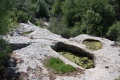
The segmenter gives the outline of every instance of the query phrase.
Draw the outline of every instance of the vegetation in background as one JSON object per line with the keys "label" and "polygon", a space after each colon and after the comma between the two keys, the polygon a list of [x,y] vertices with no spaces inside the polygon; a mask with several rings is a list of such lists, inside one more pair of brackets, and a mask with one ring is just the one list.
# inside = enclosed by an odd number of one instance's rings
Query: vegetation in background
{"label": "vegetation in background", "polygon": [[3,78],[4,74],[4,71],[8,64],[7,63],[7,62],[9,58],[9,56],[11,52],[12,51],[10,47],[7,43],[8,42],[4,41],[1,37],[0,39],[0,74],[1,72],[0,78],[4,79]]}
{"label": "vegetation in background", "polygon": [[109,26],[111,26],[115,19],[115,13],[113,8],[112,5],[110,5],[108,0],[83,0],[85,1],[81,0],[66,0],[62,2],[62,7],[61,5],[62,11],[62,15],[61,20],[59,24],[61,23],[61,21],[67,25],[67,29],[69,30],[69,34],[71,35],[68,35],[69,37],[76,36],[82,33],[85,33],[98,36],[105,36],[107,31],[108,31]]}
{"label": "vegetation in background", "polygon": [[34,23],[35,23],[37,19],[42,18],[49,18],[48,10],[50,10],[52,5],[54,2],[54,0],[15,0],[14,4],[15,4],[14,8],[12,9],[11,14],[13,21],[22,22],[26,23],[28,20]]}
{"label": "vegetation in background", "polygon": [[[53,19],[53,21],[50,20],[51,28],[47,28],[50,30],[55,33],[62,35],[62,36],[67,38],[76,36],[80,34],[84,33],[97,36],[106,37],[112,40],[120,41],[119,40],[119,36],[117,35],[112,34],[113,26],[117,25],[118,22],[119,24],[120,16],[120,1],[118,0],[19,0],[4,0],[6,1],[1,1],[0,6],[0,33],[3,34],[9,31],[11,26],[9,25],[11,22],[11,21],[16,23],[17,22],[25,22],[25,23],[29,20],[33,23],[41,26],[41,21],[38,21],[43,19],[43,18],[47,19],[44,21],[49,21],[49,19]],[[114,30],[118,28],[120,27],[118,26],[114,28]],[[118,29],[117,31],[117,33],[119,33]],[[55,20],[56,22],[54,22]],[[57,26],[56,24],[57,23]]]}
{"label": "vegetation in background", "polygon": [[45,66],[49,68],[58,73],[63,73],[61,74],[77,71],[75,70],[77,69],[72,66],[68,64],[66,64],[61,60],[59,58],[55,58],[53,57],[51,58],[45,62]]}
{"label": "vegetation in background", "polygon": [[69,32],[69,28],[68,30],[67,25],[62,22],[61,22],[55,18],[51,18],[50,21],[50,27],[47,28],[51,31],[51,32],[56,33],[62,36],[62,37],[69,38],[68,36],[70,35]]}
{"label": "vegetation in background", "polygon": [[10,19],[9,12],[12,8],[12,3],[13,5],[14,0],[3,0],[1,1],[0,2],[0,35],[2,35],[6,33],[10,30],[11,26],[10,24],[11,20]]}
{"label": "vegetation in background", "polygon": [[7,42],[1,38],[0,39],[0,58],[5,58],[8,54],[9,53],[11,52],[11,49]]}
{"label": "vegetation in background", "polygon": [[[111,39],[111,40],[120,41],[119,38],[118,34],[117,34],[117,35],[112,34],[113,26],[117,25],[118,22],[119,24],[120,16],[120,1],[118,0],[19,0],[14,0],[14,7],[12,8],[10,4],[12,3],[13,5],[13,0],[8,1],[2,1],[0,4],[2,4],[0,9],[4,8],[4,12],[3,10],[0,10],[0,15],[3,15],[1,16],[0,17],[0,25],[2,25],[1,29],[0,30],[1,33],[8,32],[10,26],[7,26],[11,21],[15,23],[18,22],[18,23],[22,22],[26,23],[28,20],[35,24],[39,26],[41,26],[42,21],[47,21],[50,23],[50,27],[48,29],[53,32],[59,34],[64,37],[67,38],[73,37],[83,33],[92,35],[96,36],[105,37]],[[117,30],[120,27],[118,26],[114,28],[114,30],[116,29],[117,32],[115,33],[119,33],[119,30]],[[7,2],[7,6],[10,5],[9,7],[3,7],[5,6],[6,6],[6,2]],[[6,13],[7,9],[9,12],[9,14],[6,14],[7,12]],[[112,36],[114,35],[114,37]]]}
{"label": "vegetation in background", "polygon": [[120,80],[120,76],[118,79],[114,79],[116,80]]}
{"label": "vegetation in background", "polygon": [[84,46],[85,44],[87,48],[91,50],[97,50],[102,49],[102,45],[100,41],[95,40],[91,40],[87,39],[89,40],[84,40],[83,42]]}
{"label": "vegetation in background", "polygon": [[[59,53],[69,60],[77,64],[77,65],[81,66],[86,69],[89,69],[94,67],[94,63],[93,60],[89,59],[89,58],[84,56],[83,58],[83,56],[79,56],[75,55],[72,53],[64,51],[60,52]],[[79,52],[78,55],[80,55]]]}
{"label": "vegetation in background", "polygon": [[120,22],[117,22],[115,23],[110,27],[108,32],[107,33],[108,38],[115,41],[120,41]]}
{"label": "vegetation in background", "polygon": [[[119,22],[120,18],[119,13],[120,15],[120,4],[119,0],[86,0],[62,0],[64,1],[59,0],[59,1],[57,0],[52,7],[52,16],[53,14],[55,18],[53,18],[55,22],[56,20],[58,25],[54,25],[57,24],[55,23],[51,21],[50,22],[51,25],[49,26],[53,29],[48,28],[49,30],[53,32],[61,35],[66,38],[68,38],[76,36],[83,33],[92,35],[96,36],[105,37],[111,39],[111,40],[120,41],[118,35],[113,35],[115,34],[108,35],[108,33],[110,34],[111,27],[115,25],[114,24]],[[55,15],[54,14],[56,13],[59,12],[59,14]],[[58,9],[58,7],[60,11],[54,10],[57,9]],[[117,38],[112,38],[111,35],[115,37]],[[114,28],[119,28],[118,26]],[[59,4],[56,2],[60,2]],[[116,32],[119,33],[119,31]]]}

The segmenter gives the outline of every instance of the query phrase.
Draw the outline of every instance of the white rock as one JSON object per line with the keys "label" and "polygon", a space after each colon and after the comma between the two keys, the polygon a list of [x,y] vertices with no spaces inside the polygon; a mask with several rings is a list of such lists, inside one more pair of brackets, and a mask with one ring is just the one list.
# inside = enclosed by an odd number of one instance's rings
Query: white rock
{"label": "white rock", "polygon": [[[42,62],[42,60],[46,58],[46,55],[49,56],[59,57],[61,59],[67,64],[69,64],[75,67],[83,69],[83,68],[68,60],[60,55],[50,47],[53,46],[55,49],[55,44],[59,43],[58,42],[62,45],[61,46],[68,48],[67,49],[79,51],[83,51],[87,53],[89,55],[93,56],[95,68],[85,70],[85,74],[81,74],[81,78],[72,76],[57,76],[55,80],[113,80],[118,77],[120,76],[120,47],[114,47],[110,45],[114,43],[114,42],[104,38],[90,36],[85,34],[80,35],[74,38],[66,39],[63,38],[59,35],[54,34],[49,31],[45,29],[40,28],[36,26],[27,24],[21,23],[21,27],[19,29],[20,32],[34,31],[27,36],[11,36],[5,39],[9,41],[10,44],[15,44],[19,46],[21,44],[30,44],[26,46],[12,52],[17,56],[13,57],[17,60],[17,58],[20,58],[24,61],[21,63],[17,63],[17,66],[14,66],[18,68],[17,72],[24,72],[28,74],[29,75],[28,79],[31,80],[50,80],[49,76],[49,72],[46,70],[41,62]],[[103,47],[102,49],[94,51],[88,50],[82,43],[83,39],[84,41],[86,39],[93,39],[98,40],[102,43]],[[40,72],[39,68],[43,69]],[[27,70],[31,67],[30,71]],[[46,76],[43,75],[46,74]],[[34,79],[31,78],[34,77]],[[31,76],[33,77],[30,77]]]}

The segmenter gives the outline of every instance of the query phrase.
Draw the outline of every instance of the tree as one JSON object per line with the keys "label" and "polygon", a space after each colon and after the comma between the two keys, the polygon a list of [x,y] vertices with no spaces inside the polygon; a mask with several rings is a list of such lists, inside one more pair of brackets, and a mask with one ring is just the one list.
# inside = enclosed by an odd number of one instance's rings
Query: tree
{"label": "tree", "polygon": [[120,22],[115,22],[109,29],[109,31],[107,33],[108,38],[115,41],[119,41],[120,43]]}
{"label": "tree", "polygon": [[52,12],[55,17],[59,16],[60,15],[62,11],[61,8],[61,4],[60,0],[55,0],[55,1],[52,7]]}
{"label": "tree", "polygon": [[10,23],[9,12],[12,8],[12,7],[14,0],[2,0],[0,3],[0,35],[2,35],[8,32],[10,28]]}
{"label": "tree", "polygon": [[44,0],[37,0],[37,4],[36,2],[37,5],[36,16],[38,18],[42,17],[41,18],[47,17],[45,16],[48,16],[47,11],[47,5]]}
{"label": "tree", "polygon": [[114,23],[115,19],[115,13],[112,5],[110,5],[108,0],[65,0],[65,2],[63,2],[62,10],[63,14],[63,20],[66,24],[67,22],[68,27],[73,27],[77,26],[78,27],[79,25],[80,29],[79,27],[80,31],[79,29],[80,32],[78,33],[87,33],[92,35],[101,36],[101,34],[104,35],[106,35],[106,33],[109,28],[109,26],[110,26]]}

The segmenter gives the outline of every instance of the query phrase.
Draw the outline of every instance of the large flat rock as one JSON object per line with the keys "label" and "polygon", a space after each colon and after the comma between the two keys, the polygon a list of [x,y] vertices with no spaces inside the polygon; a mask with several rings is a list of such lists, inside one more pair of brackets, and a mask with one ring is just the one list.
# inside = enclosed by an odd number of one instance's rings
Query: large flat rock
{"label": "large flat rock", "polygon": [[[55,80],[114,80],[114,79],[119,77],[120,75],[120,47],[118,46],[111,46],[115,43],[114,42],[104,38],[90,36],[85,34],[80,35],[74,38],[66,39],[63,38],[59,35],[54,34],[49,31],[46,29],[40,28],[36,26],[28,24],[21,23],[19,28],[17,30],[20,35],[14,36],[10,36],[5,38],[6,40],[16,48],[11,55],[10,64],[16,63],[16,65],[14,66],[9,66],[12,71],[14,71],[16,75],[17,74],[19,73],[19,76],[21,76],[23,80],[50,80],[50,74],[47,70],[42,63],[42,62],[47,56],[51,56],[58,57],[62,60],[67,64],[69,64],[77,68],[79,68],[85,70],[84,73],[85,74],[79,74],[79,76],[76,75],[78,74],[71,76],[64,76],[54,75],[56,76]],[[55,45],[59,43],[61,43],[61,45],[66,47],[67,49],[79,51],[83,51],[90,55],[94,58],[94,62],[95,68],[87,69],[85,69],[72,62],[68,60],[52,49],[52,45],[55,49]],[[82,43],[85,39],[91,39],[98,40],[102,43],[103,47],[102,49],[96,50],[95,51],[87,49]],[[26,35],[21,35],[25,32],[32,32]],[[26,43],[26,46],[22,46],[21,48],[16,47],[16,45],[18,46],[25,45]]]}

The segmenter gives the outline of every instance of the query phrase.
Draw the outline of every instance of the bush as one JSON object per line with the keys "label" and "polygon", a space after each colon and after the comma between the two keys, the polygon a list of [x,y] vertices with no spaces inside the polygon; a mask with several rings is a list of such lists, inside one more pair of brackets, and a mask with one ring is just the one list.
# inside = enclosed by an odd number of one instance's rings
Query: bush
{"label": "bush", "polygon": [[116,80],[120,80],[120,76],[119,78],[115,79]]}
{"label": "bush", "polygon": [[19,11],[18,10],[17,15],[18,20],[16,21],[20,22],[24,22],[25,23],[29,20],[28,13],[27,13],[23,11]]}
{"label": "bush", "polygon": [[10,24],[10,20],[6,14],[6,16],[2,15],[0,15],[0,35],[2,35],[8,33],[8,32],[11,27],[9,24]]}
{"label": "bush", "polygon": [[114,40],[120,42],[120,35],[119,37],[120,33],[120,22],[117,22],[115,23],[110,27],[108,32],[107,33],[108,38],[112,40]]}
{"label": "bush", "polygon": [[[65,24],[66,22],[68,28],[69,27],[76,27],[76,23],[77,25],[80,29],[79,28],[80,32],[78,33],[85,33],[98,36],[105,35],[108,30],[109,26],[110,26],[114,23],[115,17],[115,13],[112,5],[110,5],[108,0],[65,0],[63,3],[62,10],[63,16],[62,18]],[[78,22],[79,24],[79,25],[77,24]],[[75,32],[74,36],[76,34]]]}
{"label": "bush", "polygon": [[64,23],[60,21],[55,18],[51,18],[50,21],[50,26],[48,28],[50,31],[59,35],[60,35],[65,38],[69,38],[70,36],[69,30],[66,25],[65,23],[64,25]]}
{"label": "bush", "polygon": [[38,20],[31,20],[32,23],[37,26],[42,27],[43,27],[42,22],[42,20],[40,19],[36,19]]}
{"label": "bush", "polygon": [[46,67],[50,68],[54,71],[58,73],[64,73],[62,74],[67,73],[71,72],[76,71],[76,68],[75,68],[70,65],[66,64],[61,60],[59,58],[55,58],[54,57],[50,58],[50,59],[46,61],[45,66],[46,64]]}
{"label": "bush", "polygon": [[7,42],[1,38],[0,39],[0,59],[3,59],[7,57],[5,56],[9,56],[8,55],[11,51],[11,49]]}
{"label": "bush", "polygon": [[10,47],[7,43],[6,41],[1,38],[0,39],[0,69],[4,69],[5,67],[5,63],[8,58],[11,51],[12,51]]}
{"label": "bush", "polygon": [[12,7],[14,0],[2,0],[0,3],[0,35],[6,34],[10,29],[11,28],[10,23],[9,11],[11,10],[13,6]]}

